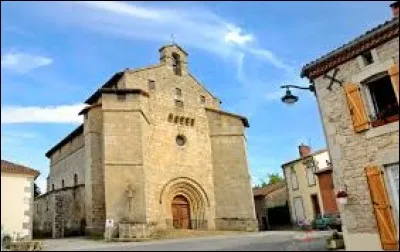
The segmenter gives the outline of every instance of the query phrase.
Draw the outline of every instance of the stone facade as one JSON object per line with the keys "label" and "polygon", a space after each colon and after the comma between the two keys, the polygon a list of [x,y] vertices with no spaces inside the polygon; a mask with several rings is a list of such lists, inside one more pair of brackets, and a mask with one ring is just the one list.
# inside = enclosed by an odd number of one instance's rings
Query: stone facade
{"label": "stone facade", "polygon": [[[283,171],[287,185],[288,196],[289,200],[289,207],[291,215],[291,220],[294,225],[300,220],[306,220],[311,223],[311,222],[316,216],[316,210],[314,204],[318,204],[319,212],[324,215],[325,211],[318,180],[318,176],[314,174],[318,170],[326,168],[329,157],[326,150],[323,149],[284,164],[282,166]],[[313,163],[313,169],[309,170],[307,168],[307,163]],[[312,196],[316,197],[317,203],[312,201]]]}
{"label": "stone facade", "polygon": [[[333,175],[336,188],[347,189],[349,196],[347,205],[340,206],[343,225],[344,238],[347,250],[381,250],[382,248],[366,175],[364,169],[369,164],[375,164],[383,168],[388,164],[399,163],[399,125],[398,121],[378,127],[367,126],[367,130],[360,132],[355,132],[344,88],[338,84],[334,84],[331,90],[326,89],[331,81],[321,75],[312,79],[315,85],[320,112],[333,167]],[[374,62],[366,67],[362,62],[361,54],[336,66],[339,70],[336,78],[341,80],[343,84],[354,83],[360,88],[363,102],[368,112],[370,104],[368,100],[363,82],[372,76],[383,73],[387,73],[389,67],[399,62],[399,35],[376,47],[371,49]],[[398,17],[397,19],[397,34],[398,32]],[[398,217],[398,212],[393,215]]]}
{"label": "stone facade", "polygon": [[[135,70],[128,69],[116,74],[100,89],[85,102],[90,105],[81,112],[84,116],[83,130],[71,135],[76,147],[61,147],[72,143],[64,140],[47,154],[51,161],[50,183],[64,179],[64,175],[69,181],[74,172],[85,181],[86,233],[103,233],[105,219],[113,219],[115,224],[112,235],[118,235],[118,222],[153,223],[162,228],[172,227],[173,222],[172,201],[175,196],[182,195],[189,201],[190,228],[257,230],[247,159],[245,129],[249,125],[246,118],[219,110],[220,101],[209,92],[187,71],[187,53],[177,45],[169,45],[160,49],[160,64]],[[60,161],[56,162],[58,149],[64,150],[72,150]],[[54,164],[61,166],[62,161],[64,169],[57,169]]]}
{"label": "stone facade", "polygon": [[84,235],[86,223],[85,222],[85,189],[84,185],[79,185],[74,187],[68,187],[51,191],[36,198],[34,203],[33,224],[33,234],[34,238],[40,238],[49,237],[56,238],[81,235]]}

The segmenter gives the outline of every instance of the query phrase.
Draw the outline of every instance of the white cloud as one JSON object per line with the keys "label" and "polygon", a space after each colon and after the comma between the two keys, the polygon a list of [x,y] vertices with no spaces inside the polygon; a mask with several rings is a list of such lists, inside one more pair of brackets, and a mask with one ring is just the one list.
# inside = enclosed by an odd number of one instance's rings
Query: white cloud
{"label": "white cloud", "polygon": [[1,68],[17,72],[22,73],[28,72],[34,69],[52,64],[53,63],[53,59],[47,57],[35,55],[27,54],[29,53],[17,52],[8,52],[1,56]]}
{"label": "white cloud", "polygon": [[275,54],[268,50],[256,48],[249,48],[249,52],[254,55],[260,58],[269,62],[275,66],[282,69],[289,71],[293,69],[292,67],[286,64],[280,59]]}
{"label": "white cloud", "polygon": [[197,6],[187,5],[162,7],[148,6],[143,3],[109,2],[75,1],[77,2],[61,2],[43,5],[41,16],[46,16],[54,22],[58,22],[69,27],[71,25],[101,33],[129,39],[142,39],[156,41],[163,44],[171,42],[170,38],[173,33],[176,43],[186,46],[190,46],[210,52],[230,61],[236,57],[238,52],[255,55],[276,67],[284,69],[287,67],[279,57],[266,49],[255,45],[257,38],[253,34],[208,10]]}
{"label": "white cloud", "polygon": [[242,46],[245,44],[254,40],[254,36],[251,34],[241,34],[241,29],[237,27],[230,27],[229,26],[230,30],[224,37],[225,42],[232,43],[234,43]]}
{"label": "white cloud", "polygon": [[43,107],[39,107],[31,106],[33,107],[13,106],[3,106],[1,112],[1,124],[22,123],[63,123],[78,124],[83,122],[82,116],[78,115],[79,111],[84,108],[84,104],[74,104],[70,105],[51,106]]}

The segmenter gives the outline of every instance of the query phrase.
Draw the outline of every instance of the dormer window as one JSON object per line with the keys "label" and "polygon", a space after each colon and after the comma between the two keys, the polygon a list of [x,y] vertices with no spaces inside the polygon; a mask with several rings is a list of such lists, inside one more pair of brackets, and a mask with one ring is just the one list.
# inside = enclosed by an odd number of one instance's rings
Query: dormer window
{"label": "dormer window", "polygon": [[181,64],[180,55],[176,53],[172,53],[172,64],[173,70],[175,75],[181,76]]}

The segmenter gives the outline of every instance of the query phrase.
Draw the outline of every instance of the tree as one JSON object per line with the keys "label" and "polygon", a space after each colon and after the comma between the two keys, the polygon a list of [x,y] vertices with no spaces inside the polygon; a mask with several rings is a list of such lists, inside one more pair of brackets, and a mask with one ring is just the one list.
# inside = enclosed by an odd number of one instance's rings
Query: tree
{"label": "tree", "polygon": [[268,184],[269,185],[274,184],[280,182],[282,182],[284,180],[283,177],[280,176],[279,173],[271,173],[269,174],[268,175],[268,179],[269,177]]}
{"label": "tree", "polygon": [[41,191],[39,187],[38,187],[36,183],[34,183],[34,196],[35,198],[41,195]]}
{"label": "tree", "polygon": [[265,180],[260,179],[261,183],[254,186],[254,188],[258,188],[265,187],[269,185],[271,185],[279,182],[284,181],[283,177],[280,176],[279,173],[270,173],[266,176],[268,177],[268,182]]}

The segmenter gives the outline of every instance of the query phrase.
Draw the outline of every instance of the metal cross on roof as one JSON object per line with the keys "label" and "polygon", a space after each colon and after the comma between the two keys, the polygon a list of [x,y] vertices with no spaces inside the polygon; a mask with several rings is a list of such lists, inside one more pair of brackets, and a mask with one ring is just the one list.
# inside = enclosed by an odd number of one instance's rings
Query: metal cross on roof
{"label": "metal cross on roof", "polygon": [[172,44],[175,44],[174,36],[175,35],[171,34],[171,38]]}

